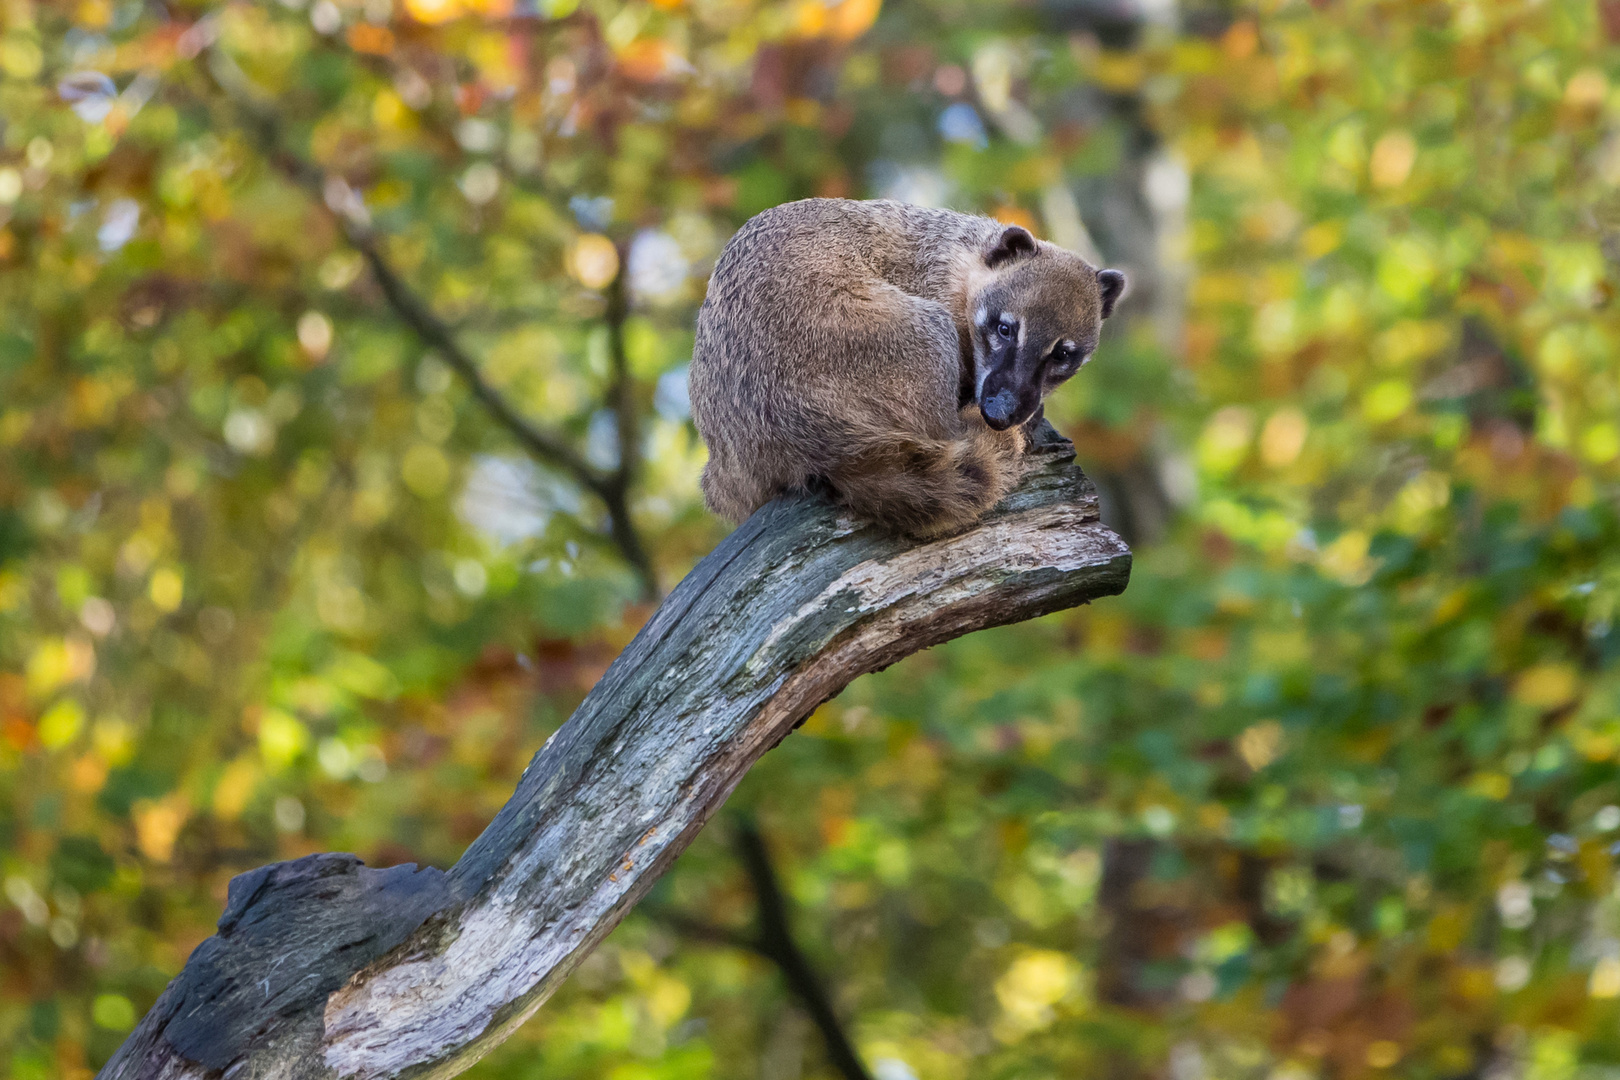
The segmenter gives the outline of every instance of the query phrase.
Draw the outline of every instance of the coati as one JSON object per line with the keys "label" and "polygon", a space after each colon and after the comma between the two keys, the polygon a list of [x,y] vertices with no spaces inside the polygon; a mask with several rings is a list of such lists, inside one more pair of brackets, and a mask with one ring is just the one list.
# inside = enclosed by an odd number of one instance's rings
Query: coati
{"label": "coati", "polygon": [[912,536],[933,537],[969,525],[997,503],[1017,481],[1026,423],[1038,418],[1044,396],[1075,373],[1097,347],[1099,331],[1126,283],[1119,270],[1097,270],[1077,255],[1033,237],[1026,229],[978,216],[887,201],[812,199],[777,206],[750,219],[723,248],[698,317],[689,381],[693,416],[711,454],[701,482],[709,508],[738,523],[772,498],[794,489],[824,492],[858,516]]}

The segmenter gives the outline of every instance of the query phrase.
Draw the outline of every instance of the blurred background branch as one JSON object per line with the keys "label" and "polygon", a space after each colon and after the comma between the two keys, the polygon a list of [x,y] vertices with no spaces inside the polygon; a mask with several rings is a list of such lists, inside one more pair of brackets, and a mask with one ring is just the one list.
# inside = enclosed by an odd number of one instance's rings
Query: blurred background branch
{"label": "blurred background branch", "polygon": [[764,840],[753,822],[741,816],[732,823],[735,848],[748,877],[755,902],[755,931],[751,935],[713,924],[655,902],[643,902],[642,909],[647,915],[691,940],[752,952],[775,964],[785,984],[820,1033],[829,1063],[847,1080],[872,1080],[839,1018],[823,980],[799,946],[792,932],[788,903]]}
{"label": "blurred background branch", "polygon": [[755,933],[749,934],[712,924],[656,902],[643,902],[641,911],[691,940],[752,952],[776,964],[784,983],[821,1034],[829,1062],[847,1080],[871,1080],[837,1014],[823,980],[798,945],[792,931],[788,904],[764,839],[753,822],[741,816],[732,823],[736,852],[748,876],[755,901]]}
{"label": "blurred background branch", "polygon": [[207,67],[255,137],[262,153],[309,196],[330,209],[347,242],[363,256],[391,310],[427,347],[436,351],[499,425],[540,462],[559,469],[600,500],[608,512],[608,537],[640,581],[642,600],[654,603],[662,595],[656,574],[630,513],[629,498],[639,462],[639,417],[622,339],[629,306],[623,273],[616,275],[607,287],[605,318],[614,366],[606,403],[614,416],[618,448],[617,463],[608,471],[593,466],[561,436],[526,418],[482,375],[478,364],[461,346],[454,332],[409,285],[384,254],[383,245],[360,198],[341,177],[324,173],[288,150],[271,104],[228,55],[209,44],[203,48]]}
{"label": "blurred background branch", "polygon": [[751,820],[740,817],[734,827],[737,851],[749,877],[757,906],[757,951],[775,963],[792,992],[800,1001],[822,1036],[829,1061],[846,1080],[871,1080],[846,1033],[824,985],[793,936],[788,905],[764,839]]}

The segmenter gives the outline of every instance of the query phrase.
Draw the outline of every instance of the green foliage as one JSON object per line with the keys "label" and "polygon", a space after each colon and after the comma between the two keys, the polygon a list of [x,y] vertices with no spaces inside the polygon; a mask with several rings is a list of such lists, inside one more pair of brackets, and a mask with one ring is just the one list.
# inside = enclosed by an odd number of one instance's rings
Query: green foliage
{"label": "green foliage", "polygon": [[[8,2],[0,42],[0,1043],[12,1076],[82,1078],[104,1061],[216,919],[233,873],[321,849],[448,866],[509,795],[522,767],[648,615],[597,498],[556,462],[533,461],[393,306],[344,232],[357,223],[476,360],[491,387],[602,471],[618,466],[620,421],[643,454],[628,508],[667,586],[721,535],[696,494],[702,451],[685,413],[683,369],[706,270],[733,227],[756,209],[806,194],[896,194],[990,212],[1142,270],[1097,358],[1047,409],[1098,473],[1165,487],[1179,511],[1165,536],[1144,540],[1124,597],[940,648],[855,685],[761,763],[734,797],[773,842],[810,952],[880,1080],[1062,1077],[1601,1076],[1620,1068],[1620,911],[1612,869],[1620,833],[1620,542],[1616,282],[1620,123],[1613,3],[1343,0],[1184,8],[1180,27],[1088,24],[1082,6],[915,0],[554,0]],[[719,822],[550,1004],[474,1072],[483,1077],[827,1077],[817,1037],[768,963],[680,928],[749,929],[754,901]]]}

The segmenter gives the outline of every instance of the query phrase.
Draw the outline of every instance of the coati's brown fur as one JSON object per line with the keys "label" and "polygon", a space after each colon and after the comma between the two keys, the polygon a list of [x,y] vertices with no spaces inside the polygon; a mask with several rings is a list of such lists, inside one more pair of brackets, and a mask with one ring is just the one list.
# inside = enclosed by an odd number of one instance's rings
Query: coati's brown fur
{"label": "coati's brown fur", "polygon": [[1099,328],[1125,283],[1118,271],[1098,271],[1078,256],[992,219],[892,202],[813,199],[777,206],[750,219],[726,246],[717,262],[699,318],[689,381],[694,418],[711,454],[701,482],[710,509],[739,522],[768,500],[791,490],[821,490],[862,517],[908,534],[931,537],[969,525],[997,503],[1017,481],[1026,423],[1038,418],[1043,396],[1075,372],[1096,347]]}

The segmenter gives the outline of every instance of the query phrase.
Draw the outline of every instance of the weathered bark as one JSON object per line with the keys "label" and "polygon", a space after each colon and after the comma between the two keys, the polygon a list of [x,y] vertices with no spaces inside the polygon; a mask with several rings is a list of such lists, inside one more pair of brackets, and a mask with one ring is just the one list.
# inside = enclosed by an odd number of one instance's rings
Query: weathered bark
{"label": "weathered bark", "polygon": [[856,524],[815,499],[778,500],[754,514],[686,577],[568,721],[532,760],[511,800],[451,870],[368,869],[351,855],[320,855],[261,869],[234,879],[218,934],[200,946],[102,1074],[108,1080],[196,1077],[344,1078],[449,1077],[465,1068],[521,1024],[616,924],[688,844],[758,758],[857,676],[976,629],[1024,620],[1122,591],[1129,576],[1130,552],[1098,519],[1096,491],[1072,462],[1072,447],[1045,427],[1022,485],[978,526],[957,536],[917,545]]}

